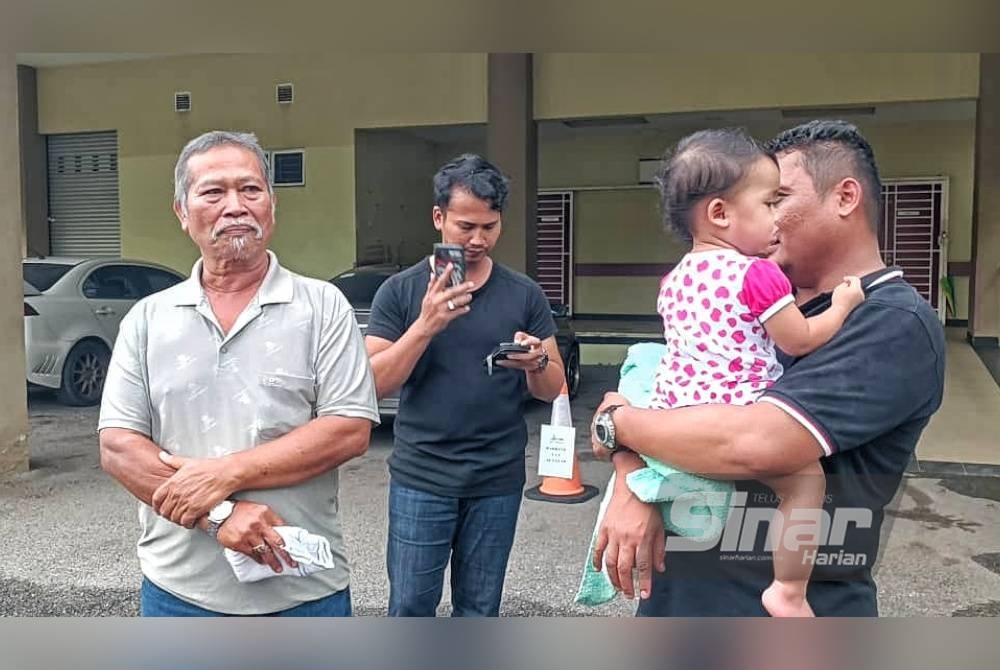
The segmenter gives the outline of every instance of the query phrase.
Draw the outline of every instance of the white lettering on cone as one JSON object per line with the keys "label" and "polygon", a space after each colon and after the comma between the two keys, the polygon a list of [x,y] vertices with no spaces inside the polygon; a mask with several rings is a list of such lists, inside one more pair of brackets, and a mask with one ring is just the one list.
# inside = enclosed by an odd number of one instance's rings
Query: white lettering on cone
{"label": "white lettering on cone", "polygon": [[569,479],[573,478],[573,469],[575,454],[576,430],[572,423],[569,398],[566,393],[562,393],[553,401],[550,425],[541,425],[538,471],[540,477],[555,477]]}

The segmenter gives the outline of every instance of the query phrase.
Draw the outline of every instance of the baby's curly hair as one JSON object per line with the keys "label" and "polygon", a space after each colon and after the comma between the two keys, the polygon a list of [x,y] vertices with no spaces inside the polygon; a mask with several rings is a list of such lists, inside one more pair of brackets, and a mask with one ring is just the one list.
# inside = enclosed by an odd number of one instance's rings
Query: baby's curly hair
{"label": "baby's curly hair", "polygon": [[687,242],[693,241],[691,211],[697,203],[705,198],[723,195],[742,180],[751,166],[764,157],[775,160],[774,156],[742,128],[728,128],[698,131],[681,139],[673,150],[665,153],[656,180],[660,195],[660,205],[665,228]]}

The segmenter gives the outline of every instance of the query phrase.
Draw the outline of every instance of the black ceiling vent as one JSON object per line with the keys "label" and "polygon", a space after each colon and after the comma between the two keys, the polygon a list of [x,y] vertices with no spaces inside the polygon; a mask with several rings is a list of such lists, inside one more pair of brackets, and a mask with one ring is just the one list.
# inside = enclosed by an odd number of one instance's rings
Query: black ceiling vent
{"label": "black ceiling vent", "polygon": [[293,83],[284,83],[276,85],[276,99],[278,104],[292,104],[294,97]]}
{"label": "black ceiling vent", "polygon": [[175,92],[174,97],[174,108],[175,112],[187,112],[191,110],[191,92]]}

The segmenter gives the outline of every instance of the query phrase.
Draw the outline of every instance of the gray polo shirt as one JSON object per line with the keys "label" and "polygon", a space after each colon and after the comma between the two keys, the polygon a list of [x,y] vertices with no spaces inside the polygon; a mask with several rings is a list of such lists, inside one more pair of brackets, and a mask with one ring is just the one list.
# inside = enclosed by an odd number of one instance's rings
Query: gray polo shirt
{"label": "gray polo shirt", "polygon": [[[218,457],[256,447],[281,436],[319,416],[359,417],[378,422],[375,388],[369,362],[351,305],[330,283],[299,276],[281,267],[269,251],[270,267],[259,290],[226,336],[222,332],[200,284],[201,260],[196,263],[188,280],[140,301],[123,319],[112,357],[101,405],[99,428],[123,428],[142,433],[166,451],[188,457]],[[218,543],[202,530],[188,530],[159,516],[146,504],[139,504],[141,534],[137,549],[142,571],[152,582],[190,603],[223,613],[258,614],[278,611],[327,596],[348,586],[349,572],[338,515],[338,472],[333,470],[295,486],[240,492],[234,496],[268,505],[289,523],[329,538],[336,567],[309,577],[279,577],[248,584],[237,583]]]}

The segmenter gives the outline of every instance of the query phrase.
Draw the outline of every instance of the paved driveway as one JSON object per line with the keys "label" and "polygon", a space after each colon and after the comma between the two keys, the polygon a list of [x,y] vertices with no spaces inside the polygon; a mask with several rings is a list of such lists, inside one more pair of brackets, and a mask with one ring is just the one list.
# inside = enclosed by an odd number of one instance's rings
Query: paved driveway
{"label": "paved driveway", "polygon": [[[0,481],[0,525],[3,529],[3,559],[0,563],[0,615],[130,615],[136,612],[139,574],[134,552],[137,527],[135,504],[128,494],[99,470],[95,429],[97,410],[62,407],[47,394],[33,394],[30,399],[32,471]],[[1000,614],[1000,526],[997,522],[1000,478],[969,477],[905,479],[877,575],[884,615]],[[581,505],[561,505],[524,500],[501,613],[508,615],[629,615],[634,607],[623,600],[594,610],[571,605],[599,501],[595,499]],[[354,569],[352,588],[357,614],[384,614],[387,598],[384,558],[387,479],[384,463],[391,447],[391,429],[379,428],[368,454],[342,468],[342,505],[348,550]],[[605,388],[611,385],[612,369],[585,368],[585,386],[573,406],[574,418],[582,431]],[[535,482],[538,424],[547,418],[547,407],[538,404],[530,412],[529,485]],[[585,482],[604,487],[608,469],[581,450],[581,469]]]}

